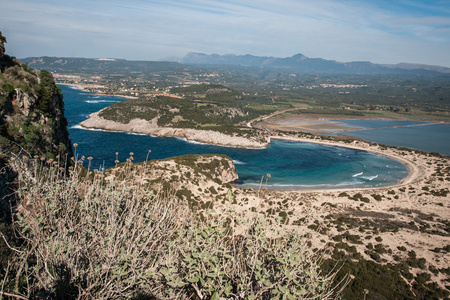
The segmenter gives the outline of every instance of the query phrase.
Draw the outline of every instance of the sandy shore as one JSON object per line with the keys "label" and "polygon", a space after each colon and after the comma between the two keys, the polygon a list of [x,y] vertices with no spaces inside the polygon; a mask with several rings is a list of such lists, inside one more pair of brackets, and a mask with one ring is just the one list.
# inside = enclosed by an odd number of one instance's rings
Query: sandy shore
{"label": "sandy shore", "polygon": [[[356,141],[351,144],[336,142],[286,137],[281,137],[289,140],[318,143],[364,150],[388,156],[404,163],[410,168],[410,174],[398,184],[393,186],[374,188],[303,190],[276,190],[266,189],[263,184],[261,190],[234,188],[235,201],[233,205],[227,204],[216,210],[233,211],[236,218],[248,218],[253,213],[273,218],[276,225],[281,222],[280,226],[285,230],[291,230],[307,235],[313,246],[323,250],[330,242],[336,244],[342,239],[342,244],[354,247],[361,257],[370,260],[375,260],[380,263],[397,263],[402,260],[409,260],[411,252],[425,262],[423,267],[412,267],[411,272],[415,275],[431,269],[447,270],[450,266],[448,252],[437,250],[450,245],[449,221],[450,211],[449,174],[438,175],[440,169],[450,166],[450,159],[446,156],[434,156],[414,151],[403,151],[392,148],[384,148],[361,141]],[[431,274],[431,282],[436,282],[444,289],[450,277],[443,272]]]}
{"label": "sandy shore", "polygon": [[[278,139],[294,141],[301,142],[322,144],[325,145],[342,147],[354,149],[367,151],[389,157],[393,159],[397,160],[405,164],[409,169],[409,174],[406,178],[402,179],[400,183],[395,186],[407,185],[412,183],[418,179],[422,175],[423,171],[417,163],[417,159],[415,156],[411,161],[411,159],[401,155],[397,151],[392,148],[385,148],[381,149],[379,145],[370,145],[369,143],[362,141],[358,141],[356,140],[350,143],[338,141],[323,140],[318,138],[304,138],[285,136],[272,136],[271,139]],[[334,189],[340,191],[361,190],[361,188],[347,188],[345,189]],[[369,189],[374,189],[372,188],[366,188]],[[331,191],[327,189],[326,191]]]}

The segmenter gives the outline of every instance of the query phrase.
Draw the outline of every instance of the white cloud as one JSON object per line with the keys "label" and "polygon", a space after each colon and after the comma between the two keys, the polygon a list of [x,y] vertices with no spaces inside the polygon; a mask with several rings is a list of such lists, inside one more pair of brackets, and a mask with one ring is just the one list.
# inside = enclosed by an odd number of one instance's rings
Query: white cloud
{"label": "white cloud", "polygon": [[[324,0],[246,0],[195,0],[191,1],[171,0],[93,1],[79,0],[41,1],[21,0],[9,1],[1,0],[0,20],[9,33],[7,51],[11,50],[19,57],[37,55],[69,56],[67,53],[88,57],[111,56],[132,59],[157,59],[173,55],[182,56],[189,51],[223,54],[227,53],[275,56],[289,56],[299,52],[312,57],[320,57],[342,61],[363,60],[394,63],[400,57],[406,61],[439,64],[450,65],[449,54],[442,52],[436,58],[436,48],[450,48],[449,33],[450,23],[448,15],[433,15],[429,12],[443,5],[437,1],[428,7],[428,15],[418,15],[399,10],[398,4],[413,6],[409,1],[392,2],[370,2],[351,0],[338,1]],[[435,53],[434,57],[426,57],[431,51]],[[33,47],[23,47],[27,43]]]}

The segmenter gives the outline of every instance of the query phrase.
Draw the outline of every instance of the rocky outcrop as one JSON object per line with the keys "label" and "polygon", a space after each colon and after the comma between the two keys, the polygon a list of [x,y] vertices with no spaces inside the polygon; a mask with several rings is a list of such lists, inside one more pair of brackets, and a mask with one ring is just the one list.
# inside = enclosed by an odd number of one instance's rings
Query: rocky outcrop
{"label": "rocky outcrop", "polygon": [[51,158],[59,154],[65,154],[72,155],[71,147],[67,127],[67,121],[64,115],[64,108],[63,97],[59,87],[55,85],[51,74],[45,71],[38,72],[30,69],[16,61],[15,65],[7,68],[3,71],[0,80],[0,133],[1,137],[0,144],[0,150],[6,155],[13,153],[17,154],[36,155]]}
{"label": "rocky outcrop", "polygon": [[231,198],[232,186],[230,183],[235,182],[238,178],[237,170],[231,158],[225,155],[211,154],[206,154],[202,155],[193,154],[161,159],[154,159],[146,162],[142,162],[135,164],[131,163],[132,159],[128,159],[126,163],[120,164],[113,168],[106,170],[106,180],[111,180],[115,178],[120,178],[125,181],[128,185],[134,185],[145,186],[155,191],[164,192],[174,195],[181,200],[180,204],[195,211],[208,208],[219,207],[223,205],[222,200]]}
{"label": "rocky outcrop", "polygon": [[64,108],[63,97],[60,89],[55,83],[51,74],[46,71],[35,71],[16,59],[5,54],[4,44],[6,40],[0,33],[0,206],[2,206],[0,213],[1,218],[5,218],[11,211],[10,205],[14,206],[13,187],[17,172],[11,162],[14,157],[19,159],[23,156],[35,156],[46,159],[54,158],[58,155],[65,155],[72,156],[72,150],[67,127],[67,121],[64,115]]}
{"label": "rocky outcrop", "polygon": [[134,119],[125,124],[105,119],[99,116],[100,112],[97,112],[90,115],[88,119],[79,124],[84,128],[91,129],[101,129],[109,131],[131,132],[132,133],[147,134],[157,136],[170,136],[203,143],[235,147],[259,148],[263,148],[268,146],[269,141],[267,137],[261,137],[255,136],[251,137],[247,137],[235,135],[230,135],[215,131],[209,130],[202,130],[187,128],[183,128],[161,127],[157,126],[156,118],[150,121],[148,121],[141,119]]}

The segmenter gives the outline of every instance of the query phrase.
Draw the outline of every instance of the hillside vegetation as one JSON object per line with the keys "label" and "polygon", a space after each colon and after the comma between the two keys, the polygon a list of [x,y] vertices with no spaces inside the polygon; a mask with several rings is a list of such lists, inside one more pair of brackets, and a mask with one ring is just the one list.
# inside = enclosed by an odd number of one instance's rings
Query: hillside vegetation
{"label": "hillside vegetation", "polygon": [[136,118],[150,121],[154,119],[159,127],[167,127],[205,129],[211,129],[217,131],[229,133],[239,132],[242,134],[251,134],[254,130],[245,126],[247,122],[271,111],[275,111],[274,107],[257,107],[261,103],[253,102],[251,98],[231,89],[221,85],[210,85],[204,84],[185,87],[173,88],[171,91],[173,96],[152,96],[116,103],[102,110],[99,115],[103,118],[125,124]]}

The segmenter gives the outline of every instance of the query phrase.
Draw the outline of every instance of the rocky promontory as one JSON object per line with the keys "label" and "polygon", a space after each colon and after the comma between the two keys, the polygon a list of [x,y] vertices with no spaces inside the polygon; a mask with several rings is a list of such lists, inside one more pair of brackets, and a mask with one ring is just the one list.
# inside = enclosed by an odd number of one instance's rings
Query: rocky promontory
{"label": "rocky promontory", "polygon": [[170,136],[185,139],[189,141],[193,141],[203,143],[234,147],[263,148],[269,145],[269,138],[262,139],[261,137],[248,137],[240,136],[236,134],[230,135],[215,131],[209,130],[203,130],[188,128],[184,128],[162,127],[157,125],[157,117],[149,121],[141,119],[132,119],[126,124],[121,123],[105,119],[100,116],[100,111],[90,115],[88,119],[78,124],[82,127],[88,129],[98,129],[110,131],[129,132],[131,133],[152,135],[160,137]]}

